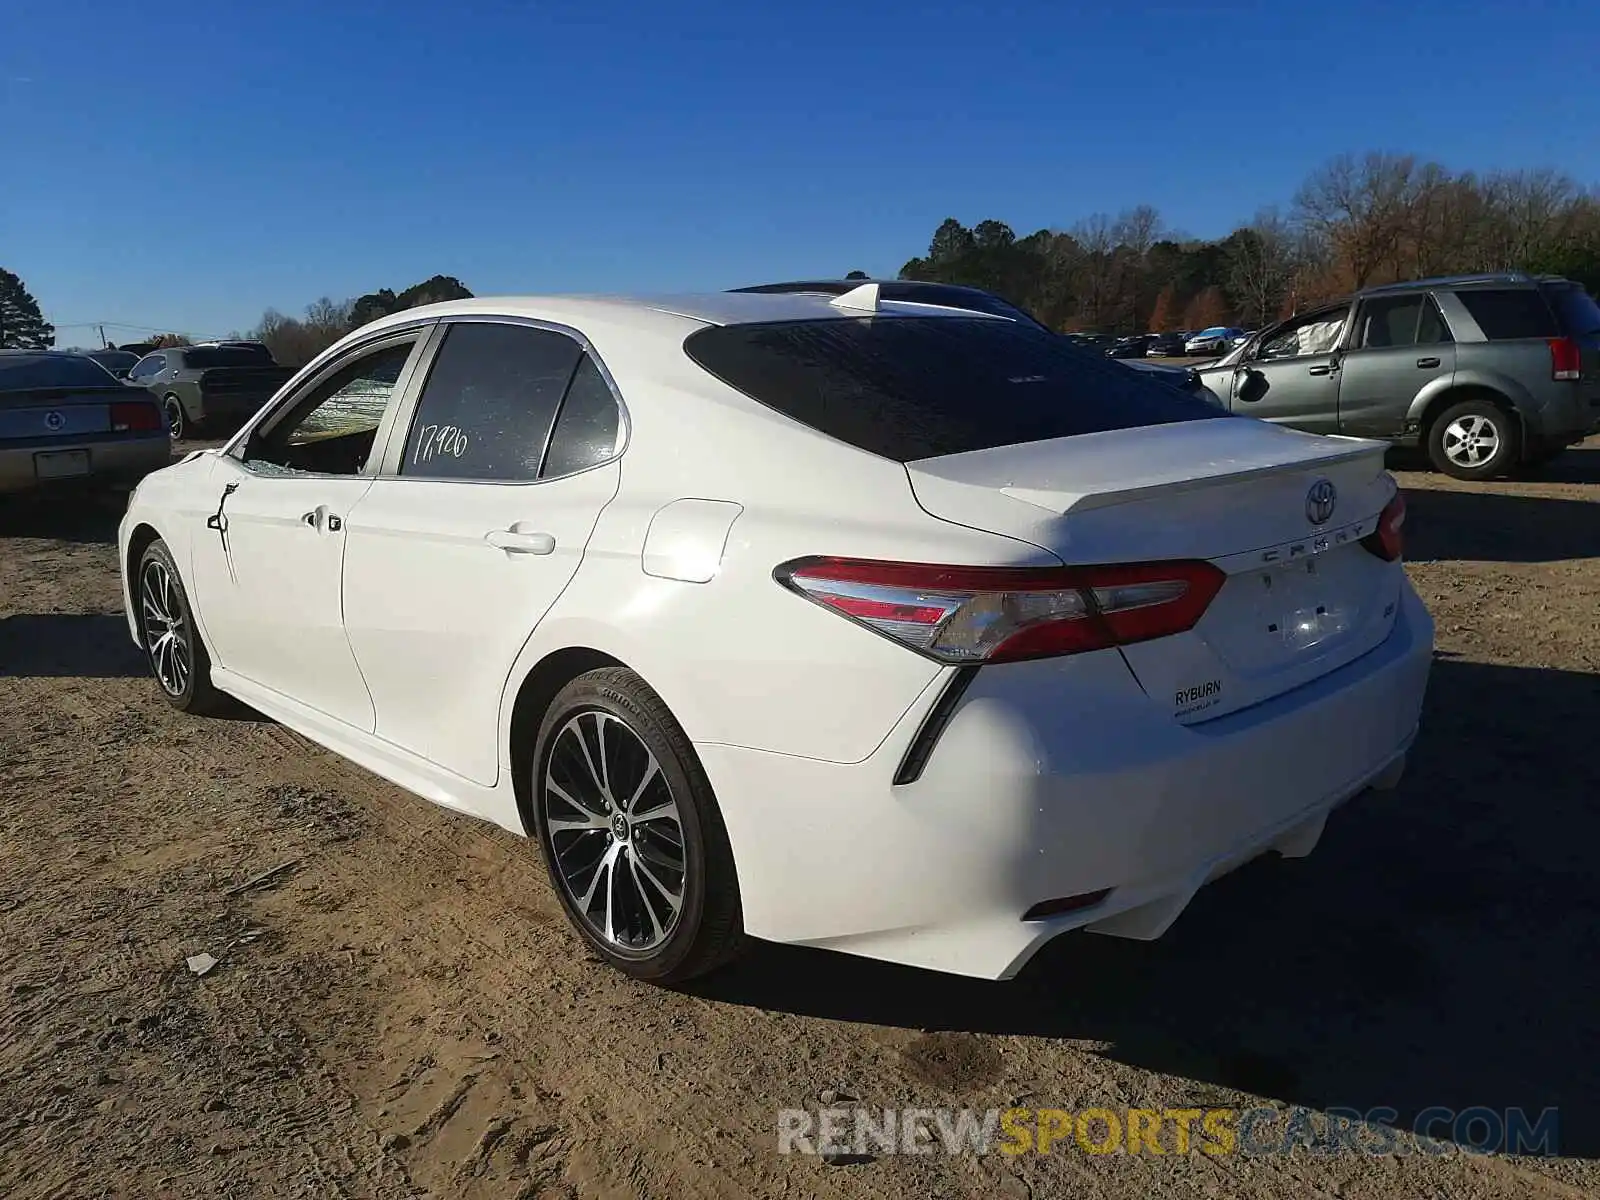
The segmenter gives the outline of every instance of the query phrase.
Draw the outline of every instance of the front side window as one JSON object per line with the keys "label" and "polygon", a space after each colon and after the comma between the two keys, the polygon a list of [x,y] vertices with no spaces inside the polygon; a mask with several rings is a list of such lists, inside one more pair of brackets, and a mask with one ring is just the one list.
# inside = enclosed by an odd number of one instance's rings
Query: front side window
{"label": "front side window", "polygon": [[160,355],[149,355],[137,363],[130,371],[129,378],[134,380],[143,381],[151,379],[164,368],[164,357]]}
{"label": "front side window", "polygon": [[1264,360],[1295,358],[1330,353],[1337,344],[1349,313],[1348,306],[1312,314],[1282,327],[1263,342],[1257,357]]}
{"label": "front side window", "polygon": [[1382,348],[1410,346],[1416,343],[1419,320],[1427,302],[1427,296],[1421,292],[1415,295],[1382,298],[1368,301],[1362,305],[1354,344],[1357,348]]}
{"label": "front side window", "polygon": [[537,478],[559,407],[585,352],[576,340],[561,333],[515,324],[491,322],[459,322],[450,326],[423,388],[405,445],[399,474],[432,478],[531,482]]}
{"label": "front side window", "polygon": [[376,435],[416,339],[412,338],[372,352],[339,369],[290,406],[289,412],[266,432],[252,435],[245,454],[246,463],[268,471],[285,471],[354,476],[362,471],[372,451]]}

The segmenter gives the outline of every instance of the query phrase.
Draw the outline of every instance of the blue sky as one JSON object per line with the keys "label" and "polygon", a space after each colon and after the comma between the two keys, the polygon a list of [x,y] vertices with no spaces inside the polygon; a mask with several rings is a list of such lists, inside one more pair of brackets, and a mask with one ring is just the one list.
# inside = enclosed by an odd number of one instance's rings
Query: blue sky
{"label": "blue sky", "polygon": [[[55,322],[123,321],[210,335],[252,325],[268,305],[294,314],[322,294],[340,298],[445,272],[479,293],[686,290],[861,269],[891,276],[946,216],[1004,219],[1021,233],[1148,201],[1175,227],[1199,236],[1221,235],[1266,203],[1286,204],[1309,170],[1339,151],[1415,151],[1458,168],[1557,166],[1586,182],[1600,180],[1600,44],[1591,4],[1428,0],[1224,5],[903,2],[535,3],[161,2],[0,0],[0,265],[20,273]],[[62,345],[92,341],[89,329],[62,328]]]}

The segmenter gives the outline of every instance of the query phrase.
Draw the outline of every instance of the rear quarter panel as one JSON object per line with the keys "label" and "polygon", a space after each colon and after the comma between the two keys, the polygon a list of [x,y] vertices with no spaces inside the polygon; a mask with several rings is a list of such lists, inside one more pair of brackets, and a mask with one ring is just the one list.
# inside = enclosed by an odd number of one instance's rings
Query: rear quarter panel
{"label": "rear quarter panel", "polygon": [[[574,645],[604,651],[639,672],[661,695],[692,739],[842,762],[858,762],[871,754],[903,714],[944,670],[941,665],[793,594],[773,578],[774,567],[799,556],[832,555],[947,563],[1057,563],[1053,555],[1014,539],[942,523],[917,506],[903,467],[836,442],[764,408],[707,375],[683,355],[680,338],[651,349],[630,338],[611,343],[597,328],[589,332],[625,400],[631,426],[618,493],[595,526],[581,569],[530,638],[507,680],[500,741],[508,758],[511,703],[530,669],[549,654]],[[704,584],[646,575],[642,549],[654,514],[681,498],[739,504],[714,575]]]}

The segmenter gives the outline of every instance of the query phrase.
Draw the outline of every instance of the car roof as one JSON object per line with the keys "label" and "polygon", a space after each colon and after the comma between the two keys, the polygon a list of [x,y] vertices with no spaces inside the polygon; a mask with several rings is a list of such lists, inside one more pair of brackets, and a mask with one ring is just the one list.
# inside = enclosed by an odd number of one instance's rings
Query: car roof
{"label": "car roof", "polygon": [[1501,271],[1425,278],[1417,280],[1396,282],[1364,289],[1358,295],[1369,296],[1441,288],[1460,289],[1521,287],[1533,287],[1540,284],[1568,284],[1572,282],[1564,277],[1555,275],[1536,275],[1518,271]]}
{"label": "car roof", "polygon": [[[430,318],[472,316],[509,316],[571,324],[581,330],[585,321],[602,321],[609,325],[661,330],[686,321],[716,326],[814,320],[845,319],[862,316],[864,311],[837,307],[827,295],[796,293],[714,292],[652,295],[521,295],[476,297],[427,305],[394,313],[363,327],[364,332]],[[1009,320],[975,311],[883,299],[875,314],[881,317],[957,318],[979,320]]]}

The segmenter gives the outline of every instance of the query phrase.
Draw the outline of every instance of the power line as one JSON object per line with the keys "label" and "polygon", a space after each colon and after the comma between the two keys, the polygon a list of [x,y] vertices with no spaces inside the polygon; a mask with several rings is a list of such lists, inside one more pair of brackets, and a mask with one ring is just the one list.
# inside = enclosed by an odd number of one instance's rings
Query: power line
{"label": "power line", "polygon": [[166,326],[143,325],[110,321],[61,322],[51,322],[56,330],[75,328],[110,328],[157,334],[168,333],[197,339],[218,338],[225,336],[220,334],[205,334],[175,329]]}

